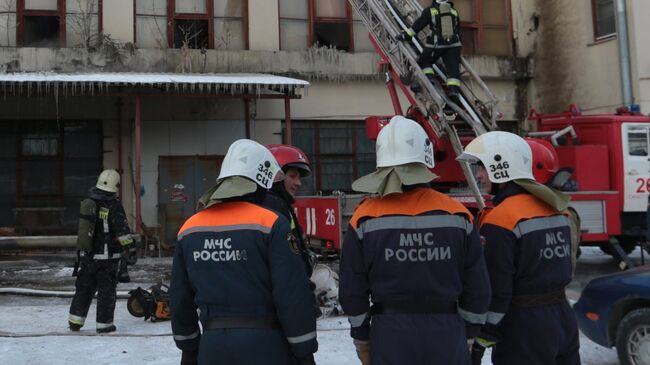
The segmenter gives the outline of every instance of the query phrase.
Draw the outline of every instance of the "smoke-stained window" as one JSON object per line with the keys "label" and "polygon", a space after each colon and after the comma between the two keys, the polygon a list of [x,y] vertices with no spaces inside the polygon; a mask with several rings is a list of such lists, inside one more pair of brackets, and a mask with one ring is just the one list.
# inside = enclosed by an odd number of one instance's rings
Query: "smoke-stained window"
{"label": "smoke-stained window", "polygon": [[326,47],[348,52],[355,52],[373,51],[374,49],[368,38],[368,31],[365,26],[357,16],[353,14],[352,6],[345,0],[279,0],[280,34],[280,46],[282,50],[303,50],[313,46]]}
{"label": "smoke-stained window", "polygon": [[594,29],[594,35],[596,39],[600,39],[613,36],[616,34],[615,14],[615,4],[613,0],[592,0],[592,4]]}

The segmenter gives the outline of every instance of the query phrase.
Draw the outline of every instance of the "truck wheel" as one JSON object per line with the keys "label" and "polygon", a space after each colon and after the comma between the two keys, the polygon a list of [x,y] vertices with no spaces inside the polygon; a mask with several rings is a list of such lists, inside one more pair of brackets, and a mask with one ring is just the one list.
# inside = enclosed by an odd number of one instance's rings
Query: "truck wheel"
{"label": "truck wheel", "polygon": [[632,311],[625,316],[619,323],[616,335],[616,348],[621,365],[646,365],[650,364],[650,308],[640,308]]}

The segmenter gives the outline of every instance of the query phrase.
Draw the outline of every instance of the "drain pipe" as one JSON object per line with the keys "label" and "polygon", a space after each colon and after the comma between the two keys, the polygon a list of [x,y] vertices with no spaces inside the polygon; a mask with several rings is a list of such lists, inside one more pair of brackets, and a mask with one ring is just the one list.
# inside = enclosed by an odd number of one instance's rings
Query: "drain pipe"
{"label": "drain pipe", "polygon": [[625,106],[631,107],[633,101],[633,90],[631,77],[630,54],[628,31],[628,25],[626,13],[626,7],[625,0],[616,0],[616,22],[618,41],[619,55],[620,69],[621,73],[623,102]]}

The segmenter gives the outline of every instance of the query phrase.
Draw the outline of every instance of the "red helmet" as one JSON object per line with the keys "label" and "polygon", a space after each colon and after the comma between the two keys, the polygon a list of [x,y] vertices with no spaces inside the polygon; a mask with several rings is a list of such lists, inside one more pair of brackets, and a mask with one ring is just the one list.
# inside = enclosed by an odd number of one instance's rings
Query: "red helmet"
{"label": "red helmet", "polygon": [[285,171],[290,167],[295,168],[300,172],[301,177],[311,176],[311,170],[309,165],[309,161],[306,154],[301,150],[295,146],[280,144],[270,144],[266,146],[271,152],[276,159],[281,168]]}
{"label": "red helmet", "polygon": [[530,138],[526,138],[526,141],[529,145],[532,151],[533,163],[533,175],[536,181],[545,184],[549,182],[557,172],[559,169],[559,162],[557,153],[550,142],[544,139]]}

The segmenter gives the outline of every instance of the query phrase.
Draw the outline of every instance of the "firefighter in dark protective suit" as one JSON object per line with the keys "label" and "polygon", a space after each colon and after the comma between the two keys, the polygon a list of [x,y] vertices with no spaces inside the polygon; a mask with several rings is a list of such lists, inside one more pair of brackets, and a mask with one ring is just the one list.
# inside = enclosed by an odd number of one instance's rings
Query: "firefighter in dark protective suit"
{"label": "firefighter in dark protective suit", "polygon": [[482,353],[486,347],[494,346],[492,353],[492,362],[496,365],[525,364],[536,365],[571,365],[580,364],[578,330],[575,316],[565,297],[565,288],[572,278],[571,247],[571,226],[567,211],[569,201],[545,185],[534,180],[531,149],[524,139],[514,134],[505,132],[490,132],[473,139],[458,160],[480,163],[492,186],[494,208],[480,218],[480,233],[485,239],[485,254],[493,292],[486,325],[482,328],[473,348],[473,364],[480,364]]}
{"label": "firefighter in dark protective suit", "polygon": [[[78,241],[80,267],[75,284],[76,290],[71,304],[68,321],[70,330],[79,331],[84,324],[93,297],[97,292],[96,331],[100,333],[114,332],[116,328],[113,322],[116,299],[116,290],[119,261],[123,258],[133,265],[137,260],[137,254],[134,241],[131,236],[130,231],[124,209],[117,197],[120,180],[120,174],[114,170],[104,170],[99,176],[96,186],[90,191],[89,198],[82,201],[82,208]],[[84,214],[84,207],[89,207],[88,213]]]}
{"label": "firefighter in dark protective suit", "polygon": [[453,2],[446,0],[433,0],[431,5],[423,10],[420,16],[413,24],[411,28],[399,35],[398,40],[409,40],[426,27],[430,27],[431,31],[423,50],[418,60],[420,66],[429,79],[433,79],[435,75],[432,65],[436,63],[438,59],[442,57],[445,67],[447,79],[447,94],[451,97],[456,99],[459,95],[460,79],[460,66],[462,45],[460,35],[460,20],[458,11],[454,7]]}
{"label": "firefighter in dark protective suit", "polygon": [[355,191],[379,194],[363,201],[357,208],[351,220],[343,243],[340,267],[340,303],[348,315],[353,339],[362,364],[407,364],[412,365],[451,364],[468,365],[471,361],[467,342],[485,321],[490,297],[490,288],[481,244],[470,213],[458,202],[432,189],[429,183],[437,176],[428,169],[433,168],[433,145],[420,125],[413,121],[397,115],[380,132],[377,139],[377,171],[355,181],[352,186]]}
{"label": "firefighter in dark protective suit", "polygon": [[301,179],[311,176],[311,170],[306,154],[301,150],[294,146],[278,144],[272,144],[267,146],[282,169],[285,176],[283,181],[275,183],[266,196],[264,206],[282,214],[289,220],[292,232],[298,241],[305,264],[307,272],[310,278],[316,261],[314,253],[309,249],[307,238],[302,228],[299,223],[295,212],[292,206],[295,201],[295,195],[302,184]]}
{"label": "firefighter in dark protective suit", "polygon": [[[224,159],[219,177],[205,208],[188,219],[179,231],[171,278],[170,299],[172,330],[177,347],[182,350],[181,364],[268,365],[314,364],[313,353],[317,351],[316,324],[312,307],[313,298],[297,241],[291,232],[288,221],[281,215],[262,206],[264,196],[273,183],[283,177],[282,171],[268,149],[254,141],[243,139],[232,143]],[[200,320],[203,332],[198,331]]]}

